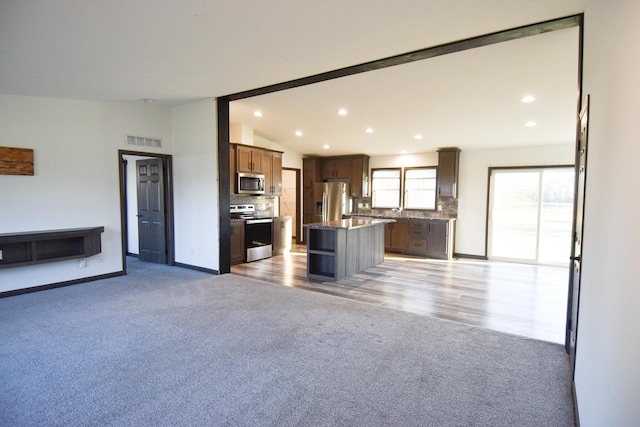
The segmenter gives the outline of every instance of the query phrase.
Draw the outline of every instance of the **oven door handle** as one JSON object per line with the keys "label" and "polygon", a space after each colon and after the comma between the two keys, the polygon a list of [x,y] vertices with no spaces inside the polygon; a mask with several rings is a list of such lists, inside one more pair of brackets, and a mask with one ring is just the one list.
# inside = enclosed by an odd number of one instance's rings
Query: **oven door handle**
{"label": "oven door handle", "polygon": [[246,223],[247,225],[265,223],[272,223],[274,219],[270,218],[266,218],[268,219],[258,219],[246,220]]}

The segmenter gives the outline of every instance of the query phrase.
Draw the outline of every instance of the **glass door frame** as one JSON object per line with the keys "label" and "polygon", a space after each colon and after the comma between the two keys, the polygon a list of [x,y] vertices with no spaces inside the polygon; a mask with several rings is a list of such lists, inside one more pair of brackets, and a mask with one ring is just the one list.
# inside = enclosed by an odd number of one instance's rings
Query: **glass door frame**
{"label": "glass door frame", "polygon": [[[488,174],[487,203],[485,239],[485,252],[487,260],[524,263],[540,265],[563,266],[563,263],[540,262],[540,233],[542,217],[541,212],[543,203],[542,200],[538,200],[536,225],[536,254],[535,259],[496,257],[491,256],[492,243],[492,214],[494,198],[494,185],[495,181],[493,177],[495,171],[512,171],[516,172],[537,171],[540,173],[539,178],[539,194],[541,194],[544,170],[561,169],[567,169],[575,172],[575,165],[567,164],[569,165],[544,165],[520,166],[488,167]],[[567,256],[567,265],[571,262]]]}

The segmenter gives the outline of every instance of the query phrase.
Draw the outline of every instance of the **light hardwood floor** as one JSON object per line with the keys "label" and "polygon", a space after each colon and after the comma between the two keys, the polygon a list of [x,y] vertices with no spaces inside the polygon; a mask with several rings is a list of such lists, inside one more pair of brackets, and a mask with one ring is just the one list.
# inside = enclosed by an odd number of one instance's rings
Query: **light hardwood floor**
{"label": "light hardwood floor", "polygon": [[306,246],[294,245],[291,252],[263,260],[232,266],[231,273],[261,281],[339,296],[394,309],[456,321],[523,336],[558,343],[564,343],[569,268],[462,259],[450,261],[425,259],[385,253],[385,263],[335,282],[312,281],[306,277]]}

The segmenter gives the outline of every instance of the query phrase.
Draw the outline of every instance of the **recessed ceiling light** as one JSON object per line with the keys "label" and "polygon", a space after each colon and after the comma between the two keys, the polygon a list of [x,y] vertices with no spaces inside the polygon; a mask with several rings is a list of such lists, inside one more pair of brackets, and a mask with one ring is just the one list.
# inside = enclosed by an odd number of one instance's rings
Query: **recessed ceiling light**
{"label": "recessed ceiling light", "polygon": [[299,137],[303,135],[303,132],[299,130],[297,130],[296,132],[295,130],[295,135]]}
{"label": "recessed ceiling light", "polygon": [[149,98],[145,98],[142,100],[146,103],[153,103],[156,101],[153,99]]}
{"label": "recessed ceiling light", "polygon": [[533,127],[537,125],[538,124],[534,121],[530,121],[526,123],[525,126],[529,127]]}
{"label": "recessed ceiling light", "polygon": [[365,131],[367,133],[372,133],[375,131],[371,128],[366,128]]}
{"label": "recessed ceiling light", "polygon": [[407,150],[403,150],[402,149],[401,154],[406,154],[409,152]]}
{"label": "recessed ceiling light", "polygon": [[323,144],[323,149],[328,149],[331,147],[327,144],[325,144],[324,146]]}
{"label": "recessed ceiling light", "polygon": [[263,113],[261,111],[257,110],[255,111],[253,112],[255,113],[253,113],[255,117],[263,117]]}
{"label": "recessed ceiling light", "polygon": [[521,100],[521,102],[525,103],[529,103],[534,101],[537,99],[532,95],[525,95]]}
{"label": "recessed ceiling light", "polygon": [[337,114],[343,116],[347,115],[347,110],[344,108],[340,108],[337,112]]}
{"label": "recessed ceiling light", "polygon": [[414,135],[414,139],[418,140],[422,140],[423,139],[423,135],[419,134],[415,134],[417,135]]}

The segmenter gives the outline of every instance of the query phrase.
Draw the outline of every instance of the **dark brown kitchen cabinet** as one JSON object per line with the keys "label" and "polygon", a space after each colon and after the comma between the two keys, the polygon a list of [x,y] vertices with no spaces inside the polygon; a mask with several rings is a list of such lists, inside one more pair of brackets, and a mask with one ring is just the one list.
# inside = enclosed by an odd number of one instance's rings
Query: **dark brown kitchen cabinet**
{"label": "dark brown kitchen cabinet", "polygon": [[263,153],[263,173],[265,176],[265,195],[270,195],[279,196],[282,192],[282,152],[269,151],[265,150]]}
{"label": "dark brown kitchen cabinet", "polygon": [[441,259],[452,259],[453,232],[450,228],[450,221],[430,220],[428,224],[427,246],[426,255],[427,257]]}
{"label": "dark brown kitchen cabinet", "polygon": [[397,222],[385,225],[385,250],[389,252],[394,252],[430,258],[443,259],[451,259],[453,254],[453,220],[445,219],[424,219],[409,218],[405,219],[397,219]]}
{"label": "dark brown kitchen cabinet", "polygon": [[237,145],[236,146],[237,171],[240,172],[259,173],[263,173],[264,150],[257,148],[252,148],[247,146]]}
{"label": "dark brown kitchen cabinet", "polygon": [[[303,204],[302,208],[303,224],[308,224],[314,222],[315,208],[315,197],[314,193],[315,189],[315,184],[320,181],[318,176],[319,170],[319,158],[305,158],[303,161]],[[303,233],[303,239],[306,239],[306,233]]]}
{"label": "dark brown kitchen cabinet", "polygon": [[322,160],[321,165],[321,180],[324,181],[333,179],[344,180],[350,180],[352,176],[351,165],[351,158],[327,158]]}
{"label": "dark brown kitchen cabinet", "polygon": [[288,251],[291,249],[292,237],[292,218],[288,216],[283,217],[277,217],[273,219],[272,248],[272,255],[279,255]]}
{"label": "dark brown kitchen cabinet", "polygon": [[329,181],[336,180],[345,181],[350,183],[350,197],[367,197],[369,189],[368,183],[369,167],[369,156],[363,155],[350,155],[352,156],[329,157],[319,158],[319,173],[315,174],[319,181]]}
{"label": "dark brown kitchen cabinet", "polygon": [[232,265],[244,262],[245,256],[245,235],[244,231],[245,223],[244,221],[231,221],[231,230],[230,235],[231,241],[230,245],[231,249],[231,253],[230,256]]}
{"label": "dark brown kitchen cabinet", "polygon": [[409,220],[401,219],[397,219],[395,223],[391,223],[385,224],[385,250],[392,252],[406,252],[409,247]]}
{"label": "dark brown kitchen cabinet", "polygon": [[351,159],[351,189],[350,189],[352,197],[368,197],[369,187],[369,156],[359,156]]}
{"label": "dark brown kitchen cabinet", "polygon": [[460,148],[452,147],[438,149],[437,193],[438,197],[446,197],[457,198],[457,188],[459,168],[459,158]]}
{"label": "dark brown kitchen cabinet", "polygon": [[282,152],[237,144],[230,144],[230,165],[231,193],[237,193],[237,172],[259,173],[265,175],[265,195],[280,196],[282,191]]}

